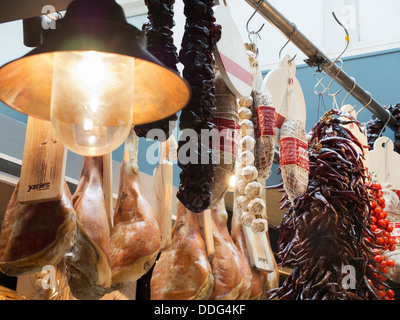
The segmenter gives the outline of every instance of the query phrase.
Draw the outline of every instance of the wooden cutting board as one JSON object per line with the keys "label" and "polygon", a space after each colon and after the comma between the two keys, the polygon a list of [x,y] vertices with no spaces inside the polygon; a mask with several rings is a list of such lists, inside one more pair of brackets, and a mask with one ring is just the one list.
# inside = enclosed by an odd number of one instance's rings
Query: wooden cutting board
{"label": "wooden cutting board", "polygon": [[372,151],[369,151],[369,172],[375,172],[378,183],[390,183],[392,188],[396,190],[400,190],[400,172],[399,168],[400,160],[400,154],[394,151],[394,143],[389,137],[384,136],[378,138],[374,143],[374,147]]}
{"label": "wooden cutting board", "polygon": [[152,206],[159,226],[161,237],[161,241],[160,250],[164,250],[170,247],[171,243],[172,215],[172,196],[173,174],[173,166],[172,162],[168,161],[170,137],[166,142],[159,142],[160,164],[153,170],[153,183]]}
{"label": "wooden cutting board", "polygon": [[220,1],[219,4],[214,7],[214,14],[216,21],[222,27],[221,39],[217,42],[215,51],[214,53],[216,64],[226,85],[237,98],[245,98],[251,95],[252,87],[252,72],[250,64],[241,35],[230,13],[230,11],[225,1]]}
{"label": "wooden cutting board", "polygon": [[[300,84],[296,77],[296,67],[295,62],[289,63],[290,57],[289,55],[285,55],[279,62],[279,66],[268,72],[263,81],[262,87],[266,89],[271,95],[277,113],[286,118],[284,113],[285,105],[287,102],[287,92],[289,85],[289,79],[292,78],[293,82],[294,95],[296,100],[297,107],[301,117],[301,120],[305,125],[306,121],[306,107],[304,95]],[[279,124],[276,125],[280,128]]]}
{"label": "wooden cutting board", "polygon": [[114,208],[113,200],[112,179],[113,179],[112,174],[112,153],[108,153],[104,155],[103,156],[103,189],[106,209],[110,232],[111,231],[113,230],[113,212],[114,212],[113,208]]}
{"label": "wooden cutting board", "polygon": [[[354,136],[360,141],[363,146],[368,146],[368,139],[366,133],[366,127],[362,128],[363,132],[361,132],[356,124],[352,123],[353,124],[344,125],[347,129],[351,131]],[[345,105],[341,107],[341,111],[348,113],[356,119],[357,119],[357,114],[353,105]],[[369,159],[370,157],[369,152],[369,148],[364,148],[364,153],[365,153],[363,161],[364,167],[369,168]],[[357,145],[355,143],[354,146],[358,149],[359,149]],[[346,118],[342,119],[345,120],[349,120]],[[361,149],[360,152],[362,151]]]}
{"label": "wooden cutting board", "polygon": [[28,117],[25,142],[21,170],[19,191],[17,197],[18,201],[25,204],[59,200],[63,192],[66,162],[67,150],[61,142],[57,138],[50,122],[32,117]]}
{"label": "wooden cutting board", "polygon": [[243,229],[245,237],[246,245],[248,250],[250,262],[252,266],[259,270],[270,272],[274,271],[273,264],[270,254],[268,240],[265,232],[259,233],[255,233],[248,227],[243,225]]}

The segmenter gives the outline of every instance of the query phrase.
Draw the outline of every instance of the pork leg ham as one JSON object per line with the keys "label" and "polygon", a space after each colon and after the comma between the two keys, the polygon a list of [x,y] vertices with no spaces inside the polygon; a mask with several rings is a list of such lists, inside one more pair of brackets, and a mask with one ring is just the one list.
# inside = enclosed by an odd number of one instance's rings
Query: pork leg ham
{"label": "pork leg ham", "polygon": [[8,275],[17,276],[41,271],[42,267],[46,265],[55,265],[63,258],[65,253],[68,249],[75,230],[76,219],[76,215],[71,202],[71,195],[67,184],[65,183],[61,199],[57,201],[45,202],[25,205],[17,201],[17,196],[19,188],[19,181],[18,181],[4,215],[0,237],[0,271]]}
{"label": "pork leg ham", "polygon": [[[215,253],[211,263],[212,271],[214,278],[214,288],[210,300],[234,300],[238,298],[242,285],[242,276],[238,265],[236,262],[235,257],[227,243],[226,243],[213,218],[213,233]],[[203,216],[199,213],[199,217]]]}
{"label": "pork leg ham", "polygon": [[231,236],[233,241],[241,253],[250,268],[252,275],[252,280],[251,289],[250,300],[258,300],[263,299],[266,289],[268,272],[259,270],[258,270],[252,266],[251,267],[249,253],[246,245],[246,241],[241,220],[241,209],[237,203],[236,198],[237,190],[235,190],[235,195],[233,203],[233,214],[231,224]]}
{"label": "pork leg ham", "polygon": [[252,276],[250,268],[242,254],[238,249],[233,241],[229,232],[227,226],[228,215],[225,206],[225,202],[223,198],[218,205],[212,209],[212,215],[216,225],[225,242],[229,248],[233,255],[235,261],[240,271],[242,279],[242,285],[236,300],[247,300],[250,298],[251,292]]}
{"label": "pork leg ham", "polygon": [[101,298],[111,286],[111,271],[109,265],[110,235],[108,220],[103,191],[103,156],[97,157],[84,157],[83,167],[77,189],[72,198],[74,207],[77,215],[77,224],[74,236],[68,253],[66,254],[65,259],[68,275],[68,283],[72,293],[77,299],[92,300]]}
{"label": "pork leg ham", "polygon": [[161,242],[160,230],[154,213],[142,190],[139,175],[139,171],[137,163],[138,139],[133,129],[125,142],[124,156],[121,167],[119,191],[113,218],[114,228],[111,237],[111,257],[112,285],[113,289],[118,289],[138,279],[149,271],[154,264],[160,248]]}
{"label": "pork leg ham", "polygon": [[177,217],[172,232],[171,247],[162,252],[153,270],[150,287],[151,287],[151,300],[208,300],[213,290],[214,280],[210,264],[208,260],[205,244],[201,234],[197,215],[189,210],[178,200],[177,207]]}

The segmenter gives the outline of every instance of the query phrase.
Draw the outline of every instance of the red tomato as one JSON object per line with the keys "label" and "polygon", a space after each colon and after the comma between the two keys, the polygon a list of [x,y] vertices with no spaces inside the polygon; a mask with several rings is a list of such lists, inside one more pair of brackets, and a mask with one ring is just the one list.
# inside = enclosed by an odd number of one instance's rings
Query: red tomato
{"label": "red tomato", "polygon": [[378,190],[377,193],[377,197],[379,198],[383,197],[383,191],[382,190]]}
{"label": "red tomato", "polygon": [[389,248],[390,251],[395,251],[396,250],[396,246],[395,245],[391,245]]}
{"label": "red tomato", "polygon": [[385,199],[382,197],[381,197],[377,199],[377,202],[382,208],[385,203]]}
{"label": "red tomato", "polygon": [[383,219],[379,219],[377,223],[377,225],[381,228],[385,228],[386,226],[386,221]]}
{"label": "red tomato", "polygon": [[371,231],[375,232],[377,229],[377,225],[376,224],[372,224],[370,230],[371,228]]}
{"label": "red tomato", "polygon": [[393,230],[393,226],[392,225],[388,225],[386,228],[386,231],[391,233]]}
{"label": "red tomato", "polygon": [[395,263],[395,261],[391,259],[388,259],[386,262],[387,266],[390,267],[394,267]]}
{"label": "red tomato", "polygon": [[[386,227],[388,226],[390,222],[389,219],[385,218],[384,220],[385,220]],[[385,228],[385,229],[386,229],[387,228]]]}
{"label": "red tomato", "polygon": [[387,274],[388,272],[388,268],[387,267],[383,267],[382,269],[381,267],[381,271],[383,274]]}
{"label": "red tomato", "polygon": [[391,238],[388,240],[388,245],[390,246],[395,244],[395,239]]}
{"label": "red tomato", "polygon": [[381,189],[381,185],[378,183],[374,183],[373,185],[372,183],[372,188],[380,190],[378,189]]}
{"label": "red tomato", "polygon": [[371,204],[371,209],[375,209],[377,207],[377,203],[374,201],[372,201]]}
{"label": "red tomato", "polygon": [[387,267],[387,261],[384,260],[380,262],[380,266],[383,267]]}
{"label": "red tomato", "polygon": [[378,207],[374,209],[374,214],[377,215],[381,213],[383,211],[382,208]]}
{"label": "red tomato", "polygon": [[383,260],[383,256],[381,255],[377,255],[374,257],[376,262],[381,263]]}
{"label": "red tomato", "polygon": [[376,243],[379,245],[383,245],[384,244],[384,240],[383,237],[379,237],[376,239]]}
{"label": "red tomato", "polygon": [[386,292],[388,296],[388,297],[393,298],[395,295],[394,291],[390,289],[388,290],[386,291],[388,292]]}

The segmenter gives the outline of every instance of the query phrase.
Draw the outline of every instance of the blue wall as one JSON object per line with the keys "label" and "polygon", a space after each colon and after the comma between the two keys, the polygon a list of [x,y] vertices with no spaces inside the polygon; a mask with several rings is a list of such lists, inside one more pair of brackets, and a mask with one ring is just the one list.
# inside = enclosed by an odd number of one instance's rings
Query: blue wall
{"label": "blue wall", "polygon": [[[390,105],[400,102],[400,48],[396,49],[343,58],[344,65],[343,69],[349,76],[354,77],[359,85],[365,90],[370,92],[374,98],[382,105]],[[332,98],[327,95],[324,96],[318,110],[319,101],[318,97],[314,93],[314,87],[317,81],[313,75],[316,68],[310,68],[305,64],[297,67],[296,76],[300,83],[305,97],[307,113],[306,131],[309,131],[323,113],[332,107]],[[156,165],[149,164],[146,160],[146,149],[156,142],[141,138],[139,144],[139,167],[141,171],[151,175]],[[26,116],[7,107],[0,102],[0,113],[17,120],[26,123]],[[277,165],[274,165],[271,175],[266,184],[271,185],[279,183],[281,177],[276,174]],[[372,115],[369,110],[365,109],[359,114],[359,119],[362,123],[370,120]],[[113,152],[113,159],[121,162],[123,153],[123,145]],[[360,103],[350,96],[345,102],[356,106],[356,110],[362,109]],[[174,172],[174,185],[179,185],[179,167],[175,165]],[[347,94],[344,89],[337,97],[337,101],[340,107],[342,101]],[[394,133],[389,127],[384,134],[392,138]],[[339,85],[333,84],[331,88],[332,93],[340,89]],[[331,80],[327,75],[324,80],[324,85],[327,86]],[[268,72],[264,72],[264,76]]]}

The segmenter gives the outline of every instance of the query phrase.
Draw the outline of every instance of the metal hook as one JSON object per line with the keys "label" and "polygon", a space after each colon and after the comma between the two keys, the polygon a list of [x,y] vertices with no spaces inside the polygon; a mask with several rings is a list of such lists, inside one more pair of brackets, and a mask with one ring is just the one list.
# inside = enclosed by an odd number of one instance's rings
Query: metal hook
{"label": "metal hook", "polygon": [[328,68],[328,69],[332,67],[340,58],[345,52],[347,49],[349,45],[349,34],[345,26],[339,21],[334,12],[332,12],[332,14],[337,23],[343,28],[346,34],[346,39],[345,37],[346,43],[345,49],[342,52],[331,64]]}
{"label": "metal hook", "polygon": [[380,138],[386,127],[390,120],[391,116],[391,114],[389,110],[388,109],[384,109],[386,110],[388,114],[388,118],[381,131],[378,137],[379,138]]}
{"label": "metal hook", "polygon": [[298,54],[295,54],[292,59],[288,60],[289,65],[294,61],[297,55]]}
{"label": "metal hook", "polygon": [[369,105],[370,105],[373,99],[372,95],[368,92],[368,93],[370,97],[370,98],[369,102],[356,113],[356,117],[358,117],[358,114],[363,110]]}
{"label": "metal hook", "polygon": [[[313,74],[313,76],[317,79],[317,83],[314,87],[314,93],[319,96],[321,96],[326,93],[327,89],[322,83],[322,82],[326,75],[326,73],[322,71],[315,71]],[[323,75],[321,79],[318,79],[316,75],[319,73],[323,73]],[[319,86],[322,86],[324,89],[321,91],[317,91],[317,87]]]}
{"label": "metal hook", "polygon": [[262,26],[258,29],[260,30],[254,31],[249,31],[249,23],[256,13],[258,12],[259,8],[263,2],[263,0],[260,0],[258,5],[257,6],[256,10],[255,10],[248,20],[246,24],[246,29],[248,33],[248,37],[251,43],[253,43],[250,37],[250,35],[254,34],[258,36],[261,40],[259,33],[263,28],[265,25],[263,22]]}
{"label": "metal hook", "polygon": [[348,93],[342,102],[341,105],[342,107],[344,104],[344,103],[353,91],[354,90],[356,86],[356,82],[355,78],[352,77],[351,79],[353,80],[353,86],[352,88]]}
{"label": "metal hook", "polygon": [[329,92],[329,88],[327,88],[328,90],[328,94],[331,98],[332,96],[333,104],[333,108],[334,110],[336,105],[336,109],[339,109],[336,101],[336,96],[343,90],[341,89],[336,92],[337,93],[331,94]]}
{"label": "metal hook", "polygon": [[342,60],[341,59],[337,59],[341,62],[341,66],[339,70],[336,74],[332,79],[330,83],[327,88],[328,92],[330,88],[336,79],[339,74],[342,70],[344,65]]}
{"label": "metal hook", "polygon": [[281,58],[281,54],[283,50],[287,45],[293,38],[297,33],[298,32],[297,27],[293,22],[292,24],[294,28],[294,29],[291,35],[290,35],[288,40],[280,50],[279,53],[279,59]]}

